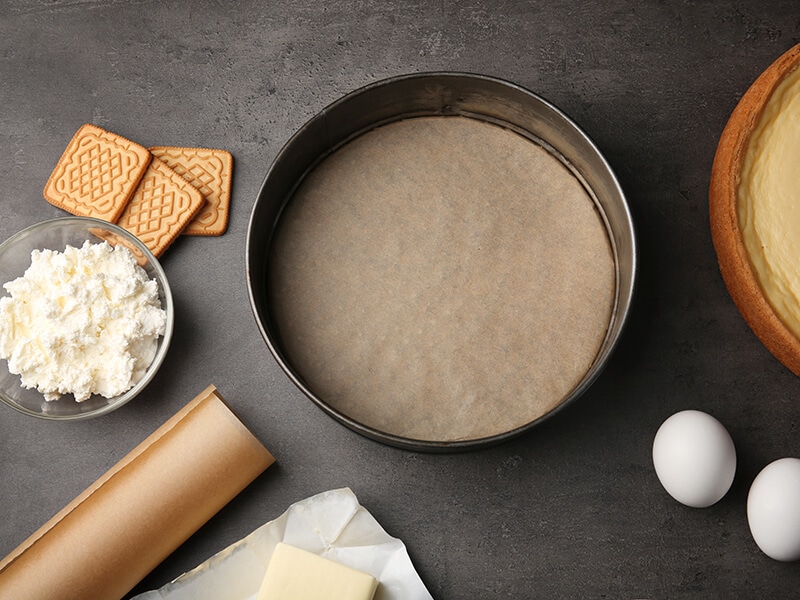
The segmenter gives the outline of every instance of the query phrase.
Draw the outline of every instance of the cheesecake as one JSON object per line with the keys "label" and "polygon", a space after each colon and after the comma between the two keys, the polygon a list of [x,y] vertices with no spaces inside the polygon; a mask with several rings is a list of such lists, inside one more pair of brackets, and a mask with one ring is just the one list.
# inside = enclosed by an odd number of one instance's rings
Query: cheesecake
{"label": "cheesecake", "polygon": [[796,374],[800,375],[800,187],[796,181],[800,160],[800,44],[789,50],[765,70],[742,97],[732,114],[721,136],[712,168],[709,194],[711,231],[723,278],[736,305],[755,334],[780,361]]}

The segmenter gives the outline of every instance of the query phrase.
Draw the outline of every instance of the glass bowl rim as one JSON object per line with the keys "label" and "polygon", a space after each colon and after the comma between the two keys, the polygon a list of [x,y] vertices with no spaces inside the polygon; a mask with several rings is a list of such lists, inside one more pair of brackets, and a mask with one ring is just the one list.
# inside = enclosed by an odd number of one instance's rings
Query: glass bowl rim
{"label": "glass bowl rim", "polygon": [[0,402],[19,412],[41,419],[57,421],[79,421],[97,417],[116,410],[137,396],[150,382],[158,371],[165,358],[170,345],[174,328],[174,303],[170,285],[165,272],[159,261],[146,245],[134,235],[120,226],[97,218],[80,216],[64,216],[45,220],[28,226],[10,236],[0,244],[0,255],[26,236],[58,226],[71,224],[84,225],[87,230],[91,227],[101,228],[118,235],[136,247],[144,256],[154,271],[164,301],[162,307],[166,312],[166,326],[164,334],[160,339],[156,354],[141,380],[124,393],[108,400],[106,404],[94,410],[72,415],[49,414],[32,410],[13,401],[0,388]]}

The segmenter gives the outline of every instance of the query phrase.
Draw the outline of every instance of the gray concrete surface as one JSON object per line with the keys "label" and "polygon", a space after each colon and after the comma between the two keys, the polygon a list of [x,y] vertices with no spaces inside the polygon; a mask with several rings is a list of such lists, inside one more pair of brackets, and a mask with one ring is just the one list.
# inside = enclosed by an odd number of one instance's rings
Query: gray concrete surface
{"label": "gray concrete surface", "polygon": [[[774,598],[795,596],[800,580],[798,565],[773,562],[758,551],[749,534],[745,512],[746,491],[759,469],[775,458],[800,455],[797,431],[800,382],[761,346],[738,314],[720,278],[708,228],[707,187],[717,139],[732,109],[756,75],[800,39],[800,12],[796,2],[615,0],[607,3],[491,1],[217,2],[5,0],[0,6],[0,238],[62,212],[41,199],[45,181],[72,134],[84,122],[95,123],[146,145],[188,145],[226,148],[235,156],[232,215],[228,232],[222,238],[182,238],[163,258],[179,311],[173,346],[157,379],[138,400],[103,418],[72,424],[38,421],[0,406],[0,556],[7,553],[209,383],[214,383],[279,461],[140,583],[137,592],[158,587],[282,512],[290,503],[327,489],[348,485],[391,534],[403,539],[425,583],[436,599],[523,598]],[[243,252],[249,213],[268,165],[290,135],[320,109],[354,88],[395,74],[442,69],[483,73],[515,81],[555,103],[587,131],[607,157],[627,193],[639,235],[641,258],[640,283],[632,320],[608,369],[582,399],[536,430],[499,447],[457,455],[418,454],[379,445],[336,424],[296,391],[270,356],[258,332],[247,299]],[[651,467],[650,448],[656,429],[667,416],[685,407],[709,411],[729,427],[739,452],[739,469],[731,492],[717,505],[700,511],[678,505],[661,488]]]}

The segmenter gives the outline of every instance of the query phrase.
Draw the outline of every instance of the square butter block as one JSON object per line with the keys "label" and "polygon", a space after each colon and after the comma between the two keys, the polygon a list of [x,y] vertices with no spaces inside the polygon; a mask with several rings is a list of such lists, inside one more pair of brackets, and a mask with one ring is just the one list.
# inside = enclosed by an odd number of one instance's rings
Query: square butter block
{"label": "square butter block", "polygon": [[280,542],[276,547],[270,560],[257,600],[328,600],[332,599],[363,600],[371,600],[374,596],[378,582],[373,576],[299,548]]}

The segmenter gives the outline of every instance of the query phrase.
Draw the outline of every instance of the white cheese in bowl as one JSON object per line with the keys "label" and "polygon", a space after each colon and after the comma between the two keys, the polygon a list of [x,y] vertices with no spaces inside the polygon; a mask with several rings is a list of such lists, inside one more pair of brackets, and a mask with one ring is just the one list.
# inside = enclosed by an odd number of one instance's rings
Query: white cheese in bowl
{"label": "white cheese in bowl", "polygon": [[113,247],[105,242],[94,244],[86,241],[80,249],[68,245],[64,251],[34,250],[31,254],[31,264],[23,276],[3,285],[9,295],[0,299],[0,358],[7,360],[10,373],[21,375],[21,386],[39,390],[47,401],[57,400],[64,394],[72,394],[78,403],[95,394],[110,398],[124,393],[141,380],[156,354],[158,339],[166,330],[166,312],[161,308],[157,285],[137,263],[132,253],[123,246]]}

